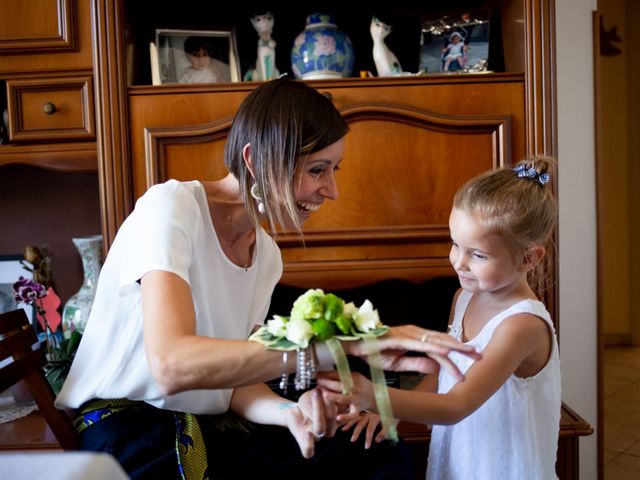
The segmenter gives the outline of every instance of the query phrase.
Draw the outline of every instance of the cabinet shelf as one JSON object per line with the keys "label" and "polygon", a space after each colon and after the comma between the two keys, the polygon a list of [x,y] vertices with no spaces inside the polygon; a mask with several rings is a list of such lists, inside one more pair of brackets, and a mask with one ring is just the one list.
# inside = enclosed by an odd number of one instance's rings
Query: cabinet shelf
{"label": "cabinet shelf", "polygon": [[[316,12],[330,13],[334,16],[338,28],[349,36],[353,44],[355,61],[352,77],[359,77],[359,71],[376,72],[372,54],[373,43],[369,29],[372,16],[377,16],[393,27],[385,42],[398,58],[405,72],[419,72],[422,19],[432,19],[463,10],[485,10],[490,17],[489,69],[498,72],[524,72],[523,58],[524,54],[523,2],[519,0],[432,1],[417,7],[414,2],[402,1],[392,3],[374,2],[359,6],[356,12],[348,12],[342,2],[327,0],[321,2],[311,1],[296,5],[283,2],[271,2],[268,7],[274,16],[273,38],[276,42],[276,66],[281,73],[292,75],[290,56],[294,40],[304,28],[307,15]],[[213,3],[203,4],[189,0],[182,1],[180,9],[159,6],[147,0],[124,3],[125,39],[128,70],[127,81],[129,85],[151,85],[151,73],[149,43],[155,40],[155,29],[161,28],[214,30],[218,27],[232,27],[236,33],[241,72],[243,76],[256,60],[257,35],[249,20],[252,13],[263,13],[265,6],[259,2],[249,1],[240,8]]]}
{"label": "cabinet shelf", "polygon": [[95,142],[80,142],[72,143],[56,143],[28,144],[22,145],[16,144],[0,145],[0,167],[15,164],[27,164],[51,170],[75,172],[88,171],[97,171],[98,166],[97,155],[97,147]]}

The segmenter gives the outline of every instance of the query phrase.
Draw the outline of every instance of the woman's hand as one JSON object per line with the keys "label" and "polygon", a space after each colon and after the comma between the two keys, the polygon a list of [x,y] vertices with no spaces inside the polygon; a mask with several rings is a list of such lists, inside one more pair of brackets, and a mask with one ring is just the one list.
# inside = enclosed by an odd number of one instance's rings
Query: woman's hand
{"label": "woman's hand", "polygon": [[[413,325],[404,325],[390,328],[388,333],[377,339],[382,363],[379,367],[385,370],[394,371],[413,371],[426,374],[437,372],[439,367],[446,368],[457,380],[464,380],[463,375],[447,356],[452,350],[476,359],[481,359],[481,354],[477,352],[473,346],[463,344],[444,332],[429,330]],[[360,357],[366,360],[371,353],[367,344],[362,341],[343,342],[346,353]],[[404,355],[409,351],[425,353],[425,356],[410,356]]]}
{"label": "woman's hand", "polygon": [[[369,449],[371,446],[373,441],[380,443],[386,438],[387,432],[381,424],[381,418],[377,413],[369,412],[362,412],[356,417],[345,423],[342,427],[342,431],[348,431],[353,427],[353,432],[350,441],[355,442],[364,431],[364,445],[365,449]],[[393,421],[396,426],[400,422],[395,419]],[[381,428],[376,435],[376,431],[380,425]]]}

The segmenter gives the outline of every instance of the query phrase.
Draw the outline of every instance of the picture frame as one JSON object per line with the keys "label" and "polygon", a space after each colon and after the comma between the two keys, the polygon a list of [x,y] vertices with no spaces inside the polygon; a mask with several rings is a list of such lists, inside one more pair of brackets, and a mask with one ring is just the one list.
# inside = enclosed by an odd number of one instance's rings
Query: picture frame
{"label": "picture frame", "polygon": [[422,19],[422,24],[419,67],[421,73],[430,74],[465,73],[489,73],[489,42],[490,12],[486,10],[454,10],[443,15]]}
{"label": "picture frame", "polygon": [[241,82],[240,65],[235,30],[231,27],[221,27],[214,30],[160,28],[155,30],[155,42],[151,42],[150,49],[152,76],[152,85],[195,83]]}
{"label": "picture frame", "polygon": [[16,302],[12,292],[12,287],[14,283],[18,281],[20,276],[33,280],[33,273],[23,267],[24,256],[19,254],[15,255],[0,255],[0,313],[2,313],[19,308],[25,309],[28,317],[33,322],[34,314],[32,306]]}

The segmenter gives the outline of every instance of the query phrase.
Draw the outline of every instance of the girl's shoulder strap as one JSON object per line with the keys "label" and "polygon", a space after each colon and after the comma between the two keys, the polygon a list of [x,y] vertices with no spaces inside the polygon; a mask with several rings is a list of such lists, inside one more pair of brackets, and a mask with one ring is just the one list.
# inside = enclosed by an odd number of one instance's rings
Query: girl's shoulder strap
{"label": "girl's shoulder strap", "polygon": [[462,320],[464,316],[464,314],[473,295],[473,293],[460,288],[455,298],[454,317],[449,329],[455,331],[459,330],[462,324]]}

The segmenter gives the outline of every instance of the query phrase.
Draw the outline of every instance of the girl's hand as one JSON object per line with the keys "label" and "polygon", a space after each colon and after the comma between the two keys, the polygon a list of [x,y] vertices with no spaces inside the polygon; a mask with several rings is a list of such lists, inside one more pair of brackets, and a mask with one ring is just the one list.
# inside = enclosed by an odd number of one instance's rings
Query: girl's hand
{"label": "girl's hand", "polygon": [[[355,442],[363,431],[365,435],[364,444],[365,449],[369,449],[374,441],[378,443],[382,442],[386,437],[387,432],[381,425],[381,418],[377,413],[369,412],[363,412],[356,418],[346,423],[341,429],[345,432],[353,428],[353,432],[351,438],[351,442]],[[394,419],[394,423],[396,427],[400,420]],[[379,426],[381,427],[377,434],[375,433]]]}
{"label": "girl's hand", "polygon": [[[413,371],[426,374],[437,372],[440,367],[447,369],[457,380],[464,380],[463,375],[447,356],[452,350],[468,356],[477,360],[481,358],[481,354],[477,352],[473,346],[463,344],[444,332],[429,330],[413,325],[393,326],[388,333],[377,339],[380,350],[382,364],[377,366],[385,370],[394,371]],[[361,341],[342,342],[346,353],[360,357],[366,360],[370,353],[366,344]],[[410,356],[404,355],[409,351],[425,353],[425,356]]]}

